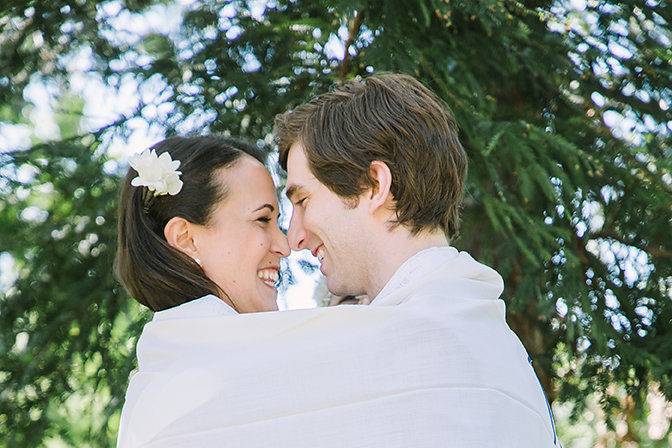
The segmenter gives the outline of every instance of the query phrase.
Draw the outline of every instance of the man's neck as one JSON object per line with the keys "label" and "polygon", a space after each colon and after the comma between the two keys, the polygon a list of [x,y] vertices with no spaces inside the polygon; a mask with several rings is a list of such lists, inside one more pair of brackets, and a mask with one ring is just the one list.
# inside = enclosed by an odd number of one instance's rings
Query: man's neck
{"label": "man's neck", "polygon": [[374,243],[370,252],[371,257],[368,261],[368,276],[367,295],[371,301],[376,297],[404,262],[419,252],[429,248],[450,245],[443,231],[422,233],[415,236],[411,235],[406,229],[398,228],[386,234],[384,238]]}

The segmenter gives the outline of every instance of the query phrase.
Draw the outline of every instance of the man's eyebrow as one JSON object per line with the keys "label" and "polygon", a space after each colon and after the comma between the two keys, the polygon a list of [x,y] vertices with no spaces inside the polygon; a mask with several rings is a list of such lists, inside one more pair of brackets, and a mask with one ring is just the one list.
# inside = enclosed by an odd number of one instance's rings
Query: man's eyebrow
{"label": "man's eyebrow", "polygon": [[303,185],[293,184],[295,185],[291,185],[286,191],[286,195],[287,197],[291,202],[292,197],[298,193],[299,191],[303,189]]}
{"label": "man's eyebrow", "polygon": [[275,208],[272,204],[266,203],[254,210],[253,213],[256,212],[265,208],[267,208],[272,212],[276,211],[275,210]]}

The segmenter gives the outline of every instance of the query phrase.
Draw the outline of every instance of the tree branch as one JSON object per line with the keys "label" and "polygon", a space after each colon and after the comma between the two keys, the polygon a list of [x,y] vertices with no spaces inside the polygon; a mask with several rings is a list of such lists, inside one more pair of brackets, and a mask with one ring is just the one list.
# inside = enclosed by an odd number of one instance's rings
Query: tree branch
{"label": "tree branch", "polygon": [[344,82],[348,72],[349,72],[349,64],[350,58],[349,51],[349,47],[354,43],[362,24],[363,14],[364,13],[356,11],[354,17],[350,23],[348,29],[348,38],[345,44],[344,57],[339,68],[338,72],[338,76],[341,83]]}
{"label": "tree branch", "polygon": [[646,245],[642,247],[634,242],[628,240],[622,236],[607,230],[602,230],[597,232],[593,233],[588,236],[589,239],[610,239],[625,245],[635,247],[649,254],[653,258],[672,258],[672,250],[669,250],[663,247],[654,247],[650,245]]}

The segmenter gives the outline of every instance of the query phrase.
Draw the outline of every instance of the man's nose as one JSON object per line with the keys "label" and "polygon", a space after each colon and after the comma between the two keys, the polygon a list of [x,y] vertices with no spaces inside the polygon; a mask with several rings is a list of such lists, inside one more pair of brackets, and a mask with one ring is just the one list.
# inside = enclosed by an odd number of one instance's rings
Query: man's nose
{"label": "man's nose", "polygon": [[306,248],[305,245],[306,238],[305,235],[305,230],[302,223],[300,218],[297,213],[293,213],[291,218],[289,227],[287,235],[289,244],[292,250],[301,250]]}

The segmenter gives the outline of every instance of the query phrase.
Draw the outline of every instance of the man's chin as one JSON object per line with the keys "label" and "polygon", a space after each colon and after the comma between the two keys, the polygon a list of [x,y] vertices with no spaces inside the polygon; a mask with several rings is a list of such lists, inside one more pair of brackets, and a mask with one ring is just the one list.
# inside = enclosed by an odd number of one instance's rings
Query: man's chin
{"label": "man's chin", "polygon": [[326,278],[326,282],[327,288],[332,295],[341,297],[348,296],[355,296],[361,293],[353,293],[354,288],[350,285],[345,285],[339,282],[332,276]]}

